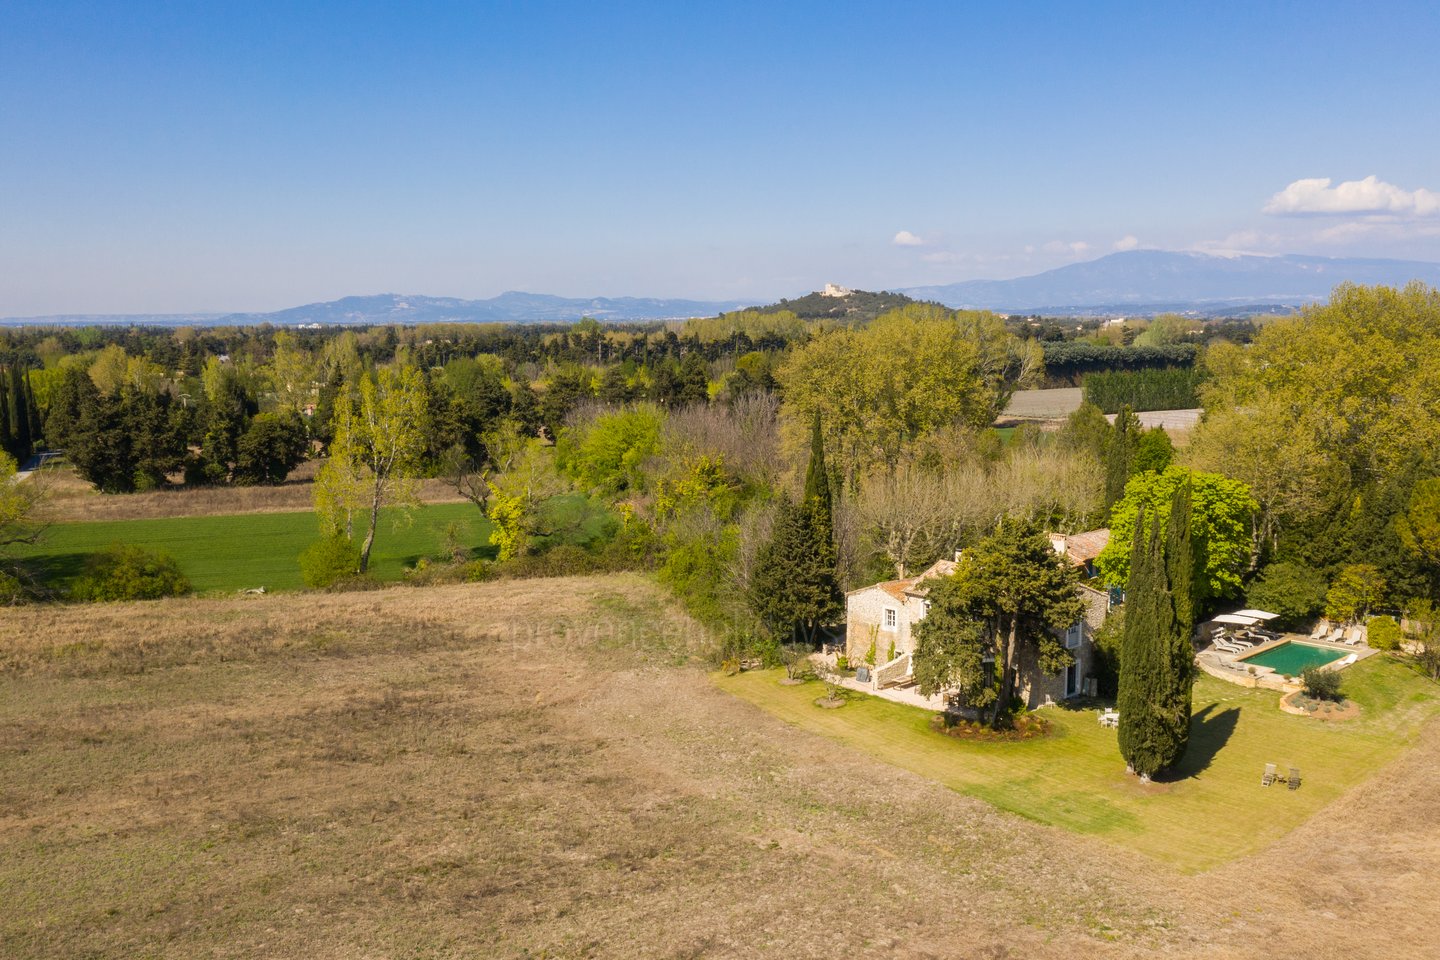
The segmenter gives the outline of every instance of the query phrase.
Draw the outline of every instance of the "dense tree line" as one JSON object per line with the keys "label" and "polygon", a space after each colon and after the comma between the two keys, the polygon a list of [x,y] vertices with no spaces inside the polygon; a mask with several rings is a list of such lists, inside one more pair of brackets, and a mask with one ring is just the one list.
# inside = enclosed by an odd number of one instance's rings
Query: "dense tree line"
{"label": "dense tree line", "polygon": [[1161,346],[1119,346],[1083,340],[1069,340],[1043,343],[1043,360],[1048,383],[1052,385],[1079,385],[1084,376],[1105,371],[1123,371],[1175,367],[1189,367],[1195,363],[1200,347],[1186,343]]}
{"label": "dense tree line", "polygon": [[1082,383],[1084,400],[1108,414],[1118,413],[1123,406],[1139,411],[1192,409],[1200,406],[1200,389],[1204,372],[1194,367],[1104,371],[1087,374]]}

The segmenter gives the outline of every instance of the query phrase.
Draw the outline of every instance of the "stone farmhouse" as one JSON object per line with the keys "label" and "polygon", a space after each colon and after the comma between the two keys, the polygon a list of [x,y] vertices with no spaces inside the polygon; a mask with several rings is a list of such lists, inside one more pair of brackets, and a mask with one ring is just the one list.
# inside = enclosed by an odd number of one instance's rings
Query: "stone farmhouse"
{"label": "stone farmhouse", "polygon": [[[855,590],[846,595],[846,656],[852,664],[863,663],[873,646],[876,666],[870,672],[872,690],[914,685],[911,657],[914,647],[913,626],[925,617],[928,607],[927,594],[936,579],[953,574],[957,560],[939,560],[915,577],[878,583]],[[1075,588],[1085,602],[1085,615],[1065,632],[1063,642],[1076,661],[1060,675],[1046,675],[1035,661],[1019,663],[1018,692],[1028,709],[1093,692],[1095,655],[1094,636],[1107,617],[1111,602],[1108,593],[1080,583]],[[1050,540],[1057,552],[1082,569],[1082,576],[1093,575],[1093,562],[1108,540],[1109,530],[1099,530],[1070,536],[1052,535]]]}

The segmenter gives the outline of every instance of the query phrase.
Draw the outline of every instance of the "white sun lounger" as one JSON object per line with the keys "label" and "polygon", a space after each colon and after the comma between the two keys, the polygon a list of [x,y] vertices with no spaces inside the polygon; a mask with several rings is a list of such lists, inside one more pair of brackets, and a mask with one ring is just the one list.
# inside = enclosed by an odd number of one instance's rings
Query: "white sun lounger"
{"label": "white sun lounger", "polygon": [[1308,637],[1312,640],[1322,640],[1330,631],[1330,627],[1325,621],[1321,621],[1314,629]]}

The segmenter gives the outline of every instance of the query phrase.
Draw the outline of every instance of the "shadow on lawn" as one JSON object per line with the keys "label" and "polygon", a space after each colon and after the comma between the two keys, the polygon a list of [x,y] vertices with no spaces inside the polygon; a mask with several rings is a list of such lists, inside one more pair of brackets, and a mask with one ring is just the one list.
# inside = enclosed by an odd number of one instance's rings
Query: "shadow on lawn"
{"label": "shadow on lawn", "polygon": [[1234,706],[1216,713],[1216,704],[1210,704],[1192,716],[1189,741],[1185,754],[1175,767],[1157,780],[1173,781],[1186,779],[1197,775],[1208,767],[1233,734],[1239,719],[1240,709]]}
{"label": "shadow on lawn", "polygon": [[47,589],[64,591],[83,573],[93,553],[70,552],[44,555],[25,558],[22,562],[24,571],[34,582]]}

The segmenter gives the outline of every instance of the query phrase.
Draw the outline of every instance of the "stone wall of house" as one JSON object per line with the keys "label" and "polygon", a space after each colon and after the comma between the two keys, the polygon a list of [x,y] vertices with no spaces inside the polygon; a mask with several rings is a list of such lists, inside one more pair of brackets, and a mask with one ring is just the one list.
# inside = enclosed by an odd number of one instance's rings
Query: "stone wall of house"
{"label": "stone wall of house", "polygon": [[[854,665],[860,663],[868,653],[872,642],[876,645],[876,664],[884,663],[891,643],[895,643],[897,654],[914,650],[911,628],[924,614],[922,601],[909,597],[903,602],[877,586],[860,590],[847,597],[846,655]],[[897,630],[886,630],[883,626],[886,607],[897,610]]]}

